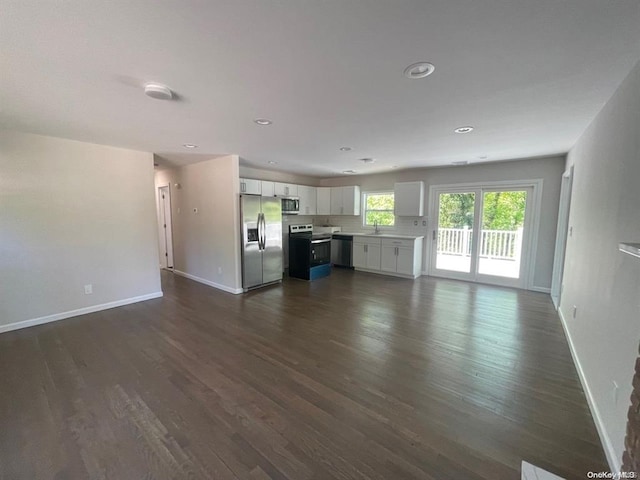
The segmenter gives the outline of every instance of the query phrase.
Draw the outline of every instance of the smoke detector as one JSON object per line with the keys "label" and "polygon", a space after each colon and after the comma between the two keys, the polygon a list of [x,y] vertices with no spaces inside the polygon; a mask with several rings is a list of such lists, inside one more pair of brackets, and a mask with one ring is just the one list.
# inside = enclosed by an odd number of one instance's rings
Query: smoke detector
{"label": "smoke detector", "polygon": [[152,98],[162,100],[171,100],[173,97],[173,92],[167,86],[157,83],[150,82],[144,85],[144,91],[146,95]]}

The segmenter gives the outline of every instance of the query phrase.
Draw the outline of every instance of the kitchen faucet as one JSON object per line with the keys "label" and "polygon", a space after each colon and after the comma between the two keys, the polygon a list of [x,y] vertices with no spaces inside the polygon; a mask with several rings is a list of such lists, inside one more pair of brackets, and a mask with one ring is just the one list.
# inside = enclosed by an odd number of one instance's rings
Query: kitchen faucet
{"label": "kitchen faucet", "polygon": [[377,234],[379,233],[378,222],[377,220],[374,220],[374,233]]}

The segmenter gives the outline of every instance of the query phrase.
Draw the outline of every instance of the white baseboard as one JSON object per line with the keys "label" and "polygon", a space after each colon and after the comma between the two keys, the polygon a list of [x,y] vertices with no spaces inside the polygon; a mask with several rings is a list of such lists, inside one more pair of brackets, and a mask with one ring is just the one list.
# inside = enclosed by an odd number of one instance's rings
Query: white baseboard
{"label": "white baseboard", "polygon": [[210,281],[206,279],[174,269],[174,273],[176,274],[195,281],[229,293],[236,294],[244,293],[242,288],[234,288],[230,287]]}
{"label": "white baseboard", "polygon": [[614,449],[610,438],[608,434],[590,389],[579,359],[575,350],[572,338],[567,325],[563,314],[561,308],[557,309],[570,349],[571,354],[579,376],[584,392],[585,392],[589,407],[604,449],[611,472],[621,472],[621,458],[619,458]]}
{"label": "white baseboard", "polygon": [[55,314],[17,322],[5,325],[0,325],[0,333],[29,327],[57,321],[77,316],[96,312],[156,298],[162,297],[163,293],[160,291],[149,294],[106,303],[82,308]]}
{"label": "white baseboard", "polygon": [[550,294],[551,293],[551,289],[547,287],[541,287],[533,286],[528,289],[528,290],[538,292]]}

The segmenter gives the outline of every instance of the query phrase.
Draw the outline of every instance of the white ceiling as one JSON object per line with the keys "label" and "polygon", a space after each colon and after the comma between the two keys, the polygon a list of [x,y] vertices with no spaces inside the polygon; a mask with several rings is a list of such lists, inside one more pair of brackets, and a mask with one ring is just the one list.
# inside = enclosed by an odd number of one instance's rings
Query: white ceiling
{"label": "white ceiling", "polygon": [[[194,1],[0,0],[0,126],[13,129],[167,154],[185,160],[183,143],[198,144],[196,160],[211,154],[236,153],[249,165],[317,176],[331,176],[352,168],[363,174],[390,168],[443,165],[462,160],[478,162],[566,153],[640,57],[640,4],[638,0],[266,0]],[[165,83],[179,95],[180,101],[157,101],[143,95],[140,85],[150,80]],[[428,60],[437,66],[434,74],[424,80],[410,80],[401,75],[407,64]],[[453,134],[453,128],[473,124],[475,132],[465,135]],[[272,119],[273,125],[261,128],[251,121],[259,117]],[[378,162],[365,166],[356,159],[373,156]],[[352,152],[339,152],[341,146],[354,147]]]}

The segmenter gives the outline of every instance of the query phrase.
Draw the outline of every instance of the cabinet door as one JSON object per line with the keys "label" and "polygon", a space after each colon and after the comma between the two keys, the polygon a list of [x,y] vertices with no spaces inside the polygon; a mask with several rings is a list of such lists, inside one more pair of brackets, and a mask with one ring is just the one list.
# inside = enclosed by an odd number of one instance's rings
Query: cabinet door
{"label": "cabinet door", "polygon": [[342,192],[343,214],[348,215],[360,215],[360,186],[347,186],[342,188]]}
{"label": "cabinet door", "polygon": [[295,184],[286,184],[287,194],[289,196],[294,196],[294,197],[299,195],[299,186]]}
{"label": "cabinet door", "polygon": [[261,181],[261,195],[264,196],[271,196],[271,197],[275,195],[274,186],[274,182],[266,181]]}
{"label": "cabinet door", "polygon": [[300,204],[299,206],[301,215],[316,215],[316,205],[317,201],[316,196],[316,188],[314,187],[299,185],[298,188],[298,195],[300,200]]}
{"label": "cabinet door", "polygon": [[423,216],[424,202],[424,184],[421,180],[416,182],[408,182],[396,183],[394,186],[394,210],[396,216]]}
{"label": "cabinet door", "polygon": [[367,261],[366,244],[353,243],[352,250],[352,263],[355,268],[367,268]]}
{"label": "cabinet door", "polygon": [[252,179],[240,178],[240,193],[253,194],[261,195],[261,181]]}
{"label": "cabinet door", "polygon": [[317,201],[317,215],[331,215],[331,187],[319,187],[316,189]]}
{"label": "cabinet door", "polygon": [[381,265],[380,269],[383,271],[392,272],[396,272],[397,264],[397,256],[396,258],[397,247],[392,246],[384,245],[381,252]]}
{"label": "cabinet door", "polygon": [[330,204],[331,206],[330,211],[331,215],[343,215],[343,187],[331,187],[331,193]]}
{"label": "cabinet door", "polygon": [[287,185],[283,183],[278,182],[274,182],[274,194],[278,196],[287,196],[286,189]]}
{"label": "cabinet door", "polygon": [[414,275],[413,266],[414,268],[414,249],[410,248],[401,247],[397,247],[397,273],[409,275]]}
{"label": "cabinet door", "polygon": [[381,270],[381,244],[367,244],[367,268],[374,270]]}

